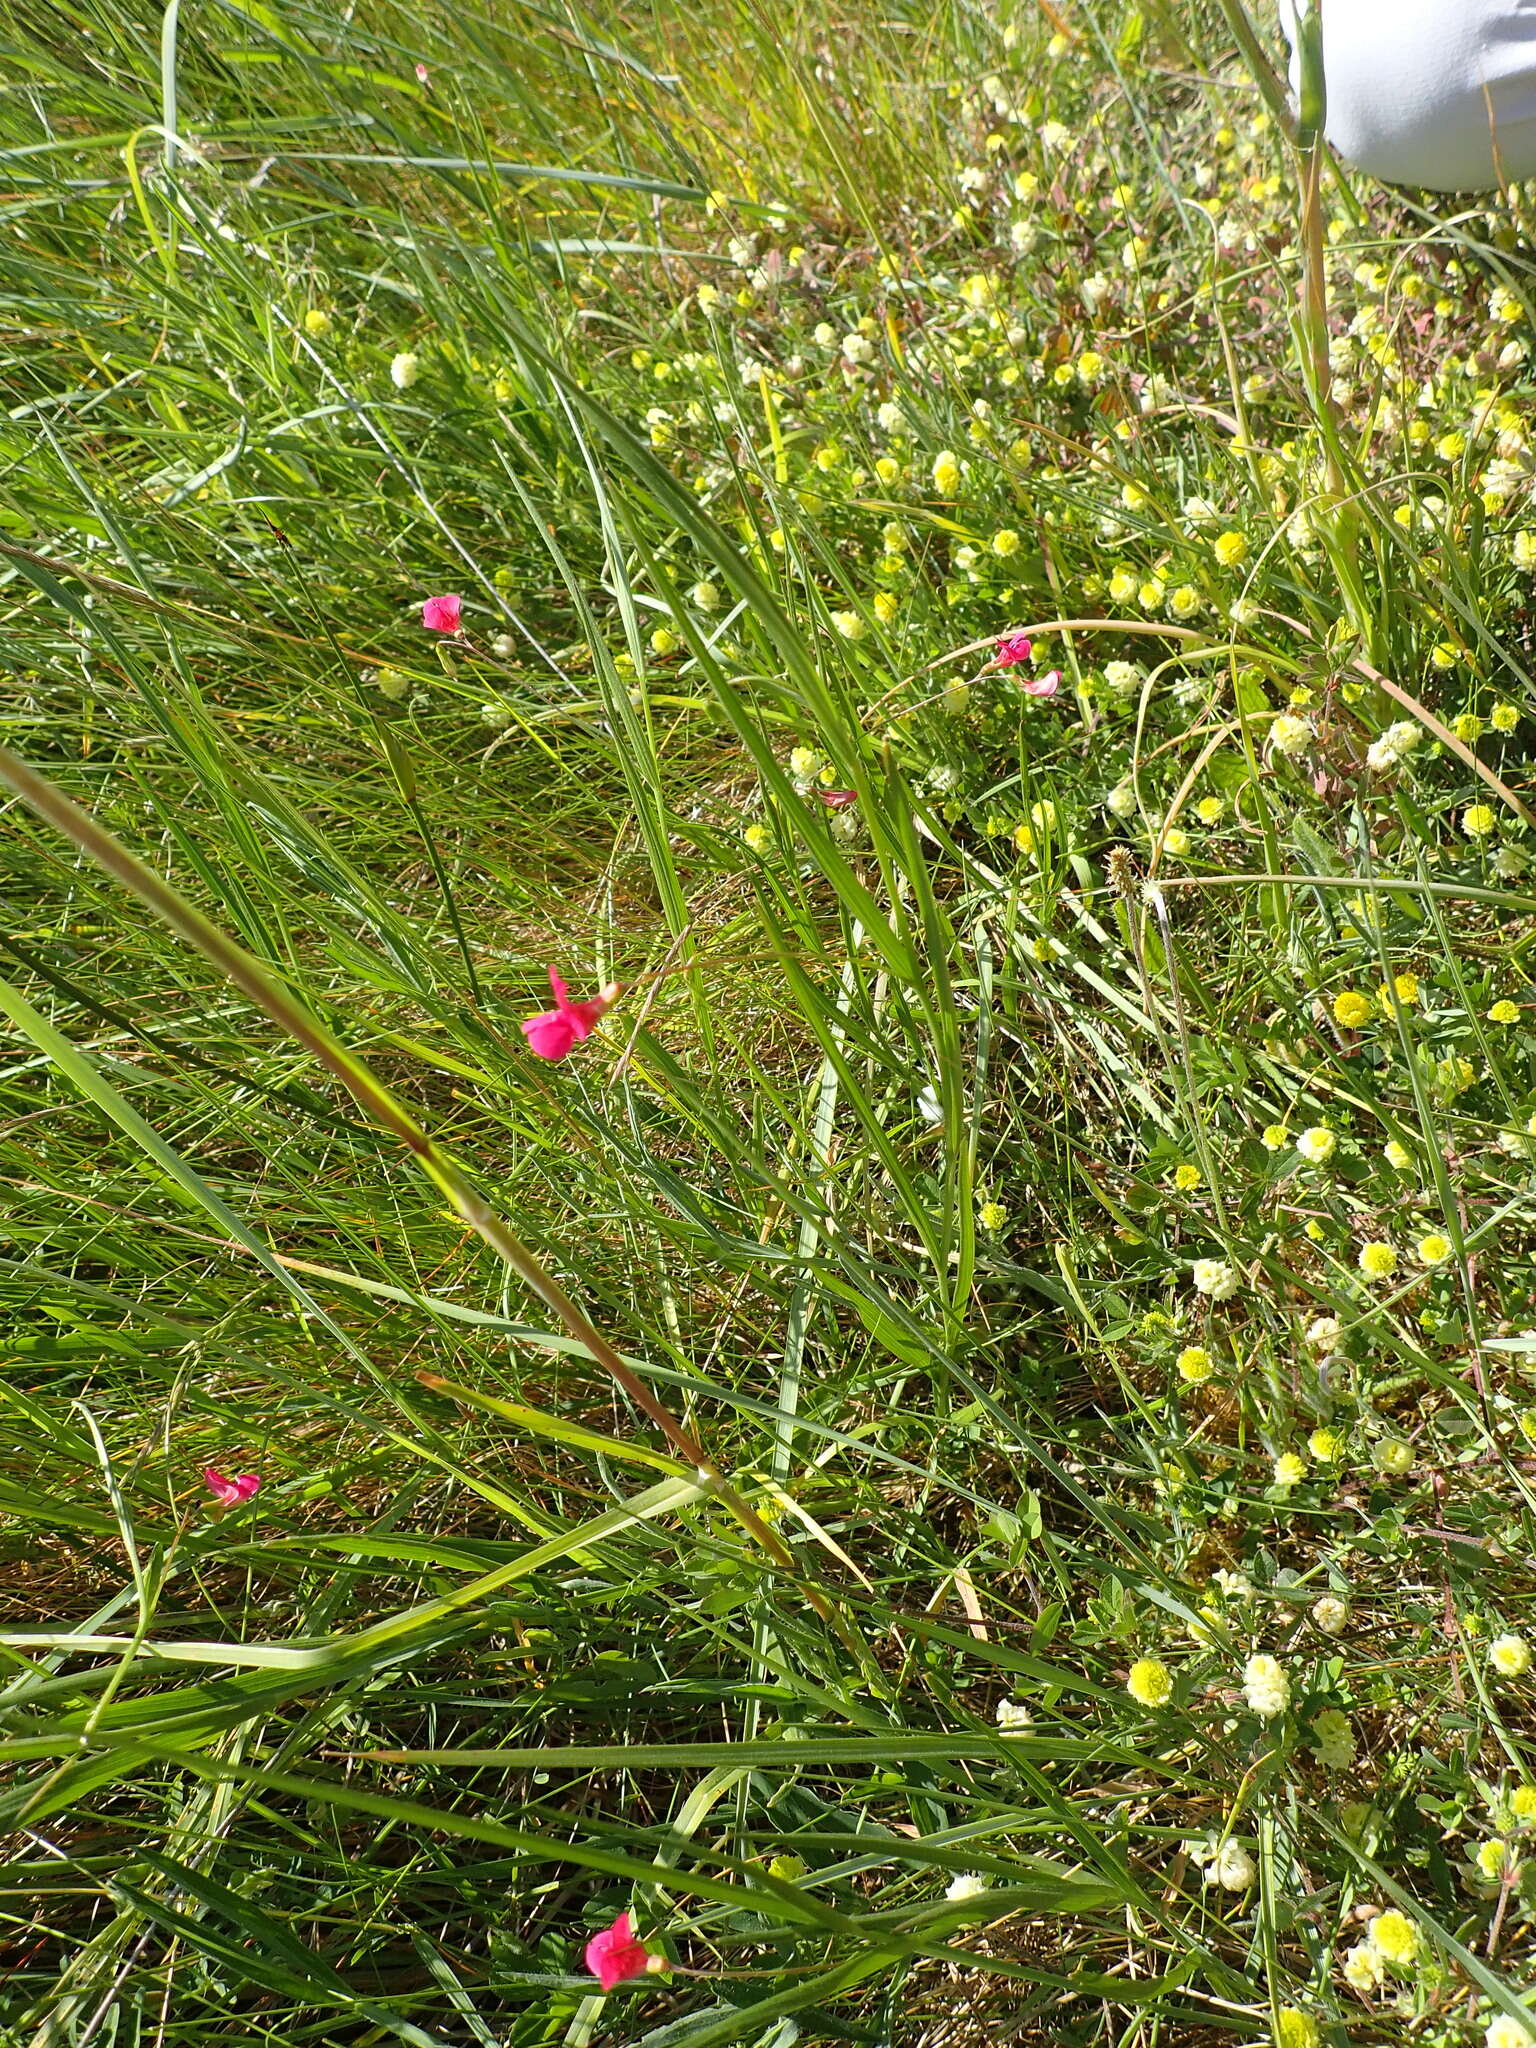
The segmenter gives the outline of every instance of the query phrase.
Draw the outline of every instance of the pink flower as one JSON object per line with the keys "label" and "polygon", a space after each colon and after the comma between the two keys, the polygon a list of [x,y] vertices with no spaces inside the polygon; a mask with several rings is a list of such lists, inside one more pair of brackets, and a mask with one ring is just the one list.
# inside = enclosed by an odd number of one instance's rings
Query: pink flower
{"label": "pink flower", "polygon": [[610,1926],[592,1937],[586,1945],[584,1957],[587,1970],[596,1977],[605,1993],[622,1981],[649,1974],[652,1959],[641,1942],[632,1935],[628,1912],[621,1912]]}
{"label": "pink flower", "polygon": [[259,1474],[252,1472],[227,1477],[211,1466],[203,1469],[202,1476],[205,1483],[218,1501],[227,1506],[239,1505],[255,1494],[261,1483]]}
{"label": "pink flower", "polygon": [[1031,653],[1031,642],[1023,632],[1017,632],[1001,637],[997,644],[995,664],[1000,667],[1014,666],[1027,661]]}
{"label": "pink flower", "polygon": [[1055,695],[1061,682],[1060,671],[1052,670],[1042,676],[1029,680],[1021,680],[1018,686],[1025,694],[1039,698],[1048,698]]}
{"label": "pink flower", "polygon": [[830,809],[839,809],[857,800],[857,791],[851,790],[819,789],[818,794],[821,802]]}
{"label": "pink flower", "polygon": [[521,1027],[533,1052],[542,1059],[557,1060],[564,1058],[576,1044],[586,1039],[620,993],[619,984],[612,981],[594,998],[576,1002],[569,1001],[567,986],[551,967],[548,971],[556,1007],[522,1022]]}
{"label": "pink flower", "polygon": [[423,62],[418,62],[415,66],[415,75],[419,82],[426,84],[430,75],[428,66]]}
{"label": "pink flower", "polygon": [[455,634],[460,631],[462,600],[458,594],[445,594],[428,598],[423,604],[421,614],[423,627],[427,630],[444,634]]}

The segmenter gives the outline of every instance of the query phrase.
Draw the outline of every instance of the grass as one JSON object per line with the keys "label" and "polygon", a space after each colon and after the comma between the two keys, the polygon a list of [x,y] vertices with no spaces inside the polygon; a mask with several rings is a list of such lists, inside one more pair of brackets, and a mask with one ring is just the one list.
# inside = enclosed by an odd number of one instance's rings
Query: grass
{"label": "grass", "polygon": [[[1225,8],[1155,6],[646,9],[87,5],[3,18],[0,573],[6,647],[0,1445],[4,2044],[761,2042],[1513,2046],[1536,2035],[1533,1111],[1531,811],[1531,195],[1424,203],[1308,161],[1269,114]],[[523,1042],[552,964],[580,995],[625,986],[597,1031],[557,1064]],[[670,1968],[600,1996],[582,1949],[622,1911]],[[461,593],[463,633],[427,634],[421,601]],[[244,1503],[215,1500],[204,1467],[261,1477]]]}

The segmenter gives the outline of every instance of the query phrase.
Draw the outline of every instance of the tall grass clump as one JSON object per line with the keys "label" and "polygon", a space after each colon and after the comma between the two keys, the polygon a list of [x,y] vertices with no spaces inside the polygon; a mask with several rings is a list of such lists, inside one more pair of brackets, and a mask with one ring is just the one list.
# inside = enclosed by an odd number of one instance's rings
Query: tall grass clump
{"label": "tall grass clump", "polygon": [[[543,6],[13,4],[1,10],[0,503],[3,1105],[0,2044],[104,2044],[965,2043],[1513,2048],[1536,2039],[1536,1271],[1530,609],[1536,542],[1531,193],[1429,204],[1343,170],[1274,91],[1271,24],[1224,4]],[[551,968],[591,1010],[566,1058],[540,1058],[519,1025],[548,1006]]]}

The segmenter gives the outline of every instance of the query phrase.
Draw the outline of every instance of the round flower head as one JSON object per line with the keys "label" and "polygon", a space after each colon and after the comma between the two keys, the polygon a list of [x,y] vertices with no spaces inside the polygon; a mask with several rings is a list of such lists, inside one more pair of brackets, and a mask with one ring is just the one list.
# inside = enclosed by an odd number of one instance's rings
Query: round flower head
{"label": "round flower head", "polygon": [[1497,815],[1490,805],[1477,804],[1468,807],[1463,811],[1461,821],[1462,829],[1466,836],[1475,841],[1489,837],[1496,831],[1498,822]]}
{"label": "round flower head", "polygon": [[1142,1658],[1133,1663],[1127,1676],[1127,1689],[1139,1704],[1149,1707],[1160,1707],[1167,1704],[1172,1695],[1173,1685],[1172,1676],[1167,1666],[1158,1659]]}
{"label": "round flower head", "polygon": [[1257,1870],[1252,1857],[1240,1843],[1230,1838],[1222,1842],[1207,1866],[1206,1876],[1227,1890],[1241,1891],[1251,1888],[1257,1880]]}
{"label": "round flower head", "polygon": [[1397,1254],[1390,1245],[1379,1241],[1368,1241],[1362,1245],[1358,1257],[1359,1270],[1369,1278],[1378,1280],[1389,1278],[1397,1267]]}
{"label": "round flower head", "polygon": [[1306,1461],[1294,1451],[1281,1454],[1274,1460],[1273,1479],[1277,1487],[1289,1489],[1301,1483],[1306,1478]]}
{"label": "round flower head", "polygon": [[1314,1603],[1310,1611],[1313,1622],[1321,1632],[1329,1636],[1339,1636],[1348,1624],[1350,1613],[1348,1602],[1336,1595],[1324,1594]]}
{"label": "round flower head", "polygon": [[951,1901],[965,1901],[985,1893],[989,1888],[986,1878],[974,1873],[960,1873],[955,1876],[946,1888],[945,1897]]}
{"label": "round flower head", "polygon": [[1371,1454],[1372,1465],[1387,1477],[1403,1477],[1412,1469],[1414,1461],[1412,1446],[1402,1439],[1389,1437],[1378,1440],[1372,1447]]}
{"label": "round flower head", "polygon": [[1536,2013],[1529,2023],[1501,2013],[1490,2019],[1484,2034],[1484,2048],[1531,2048],[1536,2041]]}
{"label": "round flower head", "polygon": [[1428,1267],[1438,1265],[1450,1258],[1453,1249],[1450,1239],[1442,1233],[1430,1233],[1420,1240],[1416,1248],[1417,1258]]}
{"label": "round flower head", "polygon": [[1027,1704],[1011,1699],[1006,1699],[998,1703],[995,1716],[998,1727],[1001,1731],[1017,1733],[1028,1731],[1032,1725],[1032,1714]]}
{"label": "round flower head", "polygon": [[1480,1874],[1490,1882],[1497,1881],[1504,1877],[1510,1868],[1511,1861],[1508,1843],[1499,1838],[1490,1838],[1478,1844],[1474,1859]]}
{"label": "round flower head", "polygon": [[1358,1992],[1368,1993],[1379,1988],[1384,1980],[1385,1970],[1381,1955],[1367,1939],[1353,1946],[1345,1953],[1342,1962],[1342,1973],[1347,1983]]}
{"label": "round flower head", "polygon": [[1316,2020],[1308,2013],[1298,2007],[1286,2006],[1279,2009],[1274,2032],[1275,2048],[1320,2048],[1321,2036]]}
{"label": "round flower head", "polygon": [[1336,1317],[1323,1316],[1315,1319],[1308,1327],[1305,1334],[1306,1343],[1311,1350],[1318,1352],[1330,1352],[1337,1346],[1340,1334],[1340,1325]]}
{"label": "round flower head", "polygon": [[1371,1944],[1384,1961],[1398,1967],[1408,1967],[1416,1961],[1422,1948],[1422,1940],[1417,1926],[1400,1911],[1390,1909],[1379,1914],[1371,1921],[1369,1937]]}
{"label": "round flower head", "polygon": [[1266,1126],[1261,1134],[1261,1142],[1267,1151],[1275,1152],[1283,1149],[1290,1143],[1290,1132],[1287,1126],[1279,1123]]}
{"label": "round flower head", "polygon": [[1244,1669],[1243,1688],[1249,1707],[1262,1718],[1271,1719],[1285,1712],[1290,1702],[1290,1682],[1278,1659],[1260,1652],[1249,1658]]}
{"label": "round flower head", "polygon": [[1327,1126],[1320,1125],[1306,1128],[1296,1140],[1296,1150],[1309,1164],[1318,1165],[1326,1164],[1333,1156],[1337,1142],[1335,1133]]}
{"label": "round flower head", "polygon": [[1338,993],[1333,1000],[1332,1009],[1335,1020],[1344,1028],[1358,1028],[1366,1023],[1372,1014],[1372,1006],[1369,999],[1358,991],[1346,990]]}
{"label": "round flower head", "polygon": [[1341,1710],[1329,1708],[1319,1713],[1313,1723],[1313,1752],[1319,1765],[1326,1770],[1336,1772],[1347,1769],[1355,1757],[1355,1740],[1349,1719]]}
{"label": "round flower head", "polygon": [[413,387],[419,375],[419,359],[414,352],[402,351],[393,356],[390,366],[390,376],[394,387],[402,391]]}
{"label": "round flower head", "polygon": [[1504,1633],[1492,1639],[1488,1647],[1489,1662],[1500,1676],[1513,1679],[1523,1676],[1530,1668],[1531,1654],[1529,1646],[1521,1636],[1513,1633]]}
{"label": "round flower head", "polygon": [[1298,755],[1307,748],[1313,736],[1311,726],[1306,720],[1289,713],[1282,713],[1275,718],[1270,729],[1270,747],[1272,752],[1287,757]]}
{"label": "round flower head", "polygon": [[1197,1291],[1216,1301],[1227,1301],[1237,1292],[1238,1282],[1236,1274],[1229,1264],[1218,1260],[1202,1259],[1193,1262],[1190,1275],[1192,1284]]}
{"label": "round flower head", "polygon": [[1212,1376],[1214,1366],[1210,1353],[1205,1347],[1192,1346],[1181,1349],[1176,1360],[1176,1368],[1181,1378],[1190,1384],[1201,1384]]}

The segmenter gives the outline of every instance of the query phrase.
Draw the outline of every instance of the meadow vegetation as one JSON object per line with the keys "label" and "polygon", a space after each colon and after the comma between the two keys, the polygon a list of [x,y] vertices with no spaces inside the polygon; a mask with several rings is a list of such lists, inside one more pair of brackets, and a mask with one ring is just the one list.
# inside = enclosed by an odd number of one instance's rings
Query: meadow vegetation
{"label": "meadow vegetation", "polygon": [[[814,2044],[1514,2048],[1536,2041],[1536,1013],[1530,791],[1536,193],[1421,203],[1298,149],[1229,1],[717,0],[707,7],[363,0],[0,3],[0,611],[4,632],[0,1335],[0,2043],[21,2044]],[[606,1012],[524,1034],[555,973]]]}

